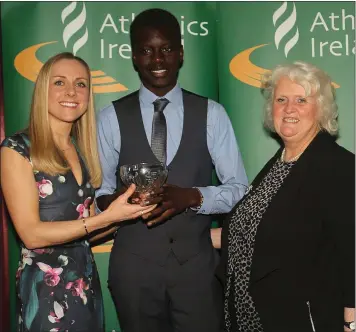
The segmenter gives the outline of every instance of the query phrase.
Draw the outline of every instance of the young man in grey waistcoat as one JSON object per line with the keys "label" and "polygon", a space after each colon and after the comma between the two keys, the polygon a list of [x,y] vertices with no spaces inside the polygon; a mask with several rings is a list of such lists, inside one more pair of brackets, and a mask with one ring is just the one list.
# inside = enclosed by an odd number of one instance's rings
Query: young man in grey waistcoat
{"label": "young man in grey waistcoat", "polygon": [[[116,172],[121,165],[142,162],[154,163],[165,162],[169,170],[167,183],[162,189],[159,197],[151,196],[151,202],[161,200],[156,209],[139,219],[121,226],[117,231],[109,262],[109,286],[118,314],[121,327],[124,332],[218,332],[222,310],[221,304],[222,290],[215,285],[214,271],[218,261],[218,255],[213,247],[210,228],[213,214],[228,213],[243,195],[247,184],[247,179],[231,123],[223,107],[214,101],[181,89],[177,82],[179,70],[183,62],[183,52],[179,23],[173,15],[162,9],[150,9],[139,14],[132,23],[130,33],[134,68],[138,73],[142,84],[139,90],[114,102],[99,113],[98,119],[99,151],[103,172],[103,184],[96,194],[97,207],[103,211],[123,188],[116,188]],[[212,173],[214,165],[221,185],[212,187]],[[162,133],[162,123],[165,136],[163,145],[157,141]]]}

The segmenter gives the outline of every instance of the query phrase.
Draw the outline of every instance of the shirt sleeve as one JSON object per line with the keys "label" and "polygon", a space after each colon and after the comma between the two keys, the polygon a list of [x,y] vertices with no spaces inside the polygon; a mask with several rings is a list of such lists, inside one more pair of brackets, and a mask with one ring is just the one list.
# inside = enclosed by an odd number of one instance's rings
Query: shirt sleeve
{"label": "shirt sleeve", "polygon": [[208,149],[215,167],[216,173],[221,185],[217,186],[197,187],[201,192],[203,196],[203,204],[197,213],[206,214],[215,214],[228,213],[243,196],[248,186],[248,181],[242,159],[231,122],[225,110],[222,105],[209,99],[208,104],[207,127],[207,141]]}
{"label": "shirt sleeve", "polygon": [[[120,130],[116,114],[113,105],[110,105],[98,112],[97,121],[97,135],[99,156],[102,169],[102,184],[95,194],[96,198],[100,196],[114,193],[116,186],[116,170],[119,160],[121,141]],[[96,209],[99,213],[100,210]]]}

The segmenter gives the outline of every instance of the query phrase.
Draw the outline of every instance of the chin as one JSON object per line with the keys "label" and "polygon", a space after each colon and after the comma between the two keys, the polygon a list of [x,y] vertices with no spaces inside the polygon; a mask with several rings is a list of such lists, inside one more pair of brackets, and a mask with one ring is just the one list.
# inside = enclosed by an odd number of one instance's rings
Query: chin
{"label": "chin", "polygon": [[297,131],[297,128],[284,127],[279,130],[280,135],[283,136],[288,137],[292,137],[296,135],[298,135],[299,131],[298,129]]}
{"label": "chin", "polygon": [[74,118],[76,119],[62,119],[61,121],[65,123],[72,124],[74,124],[77,120],[79,118]]}
{"label": "chin", "polygon": [[163,77],[155,78],[157,77],[153,78],[152,79],[150,82],[151,85],[154,86],[165,86],[169,84],[171,80],[169,78],[165,77]]}
{"label": "chin", "polygon": [[176,81],[175,79],[171,77],[172,76],[168,74],[167,76],[160,77],[156,77],[152,75],[146,76],[146,80],[142,77],[144,83],[154,86],[164,86],[171,85],[173,81],[174,82]]}
{"label": "chin", "polygon": [[77,121],[83,114],[78,115],[77,113],[76,115],[72,115],[67,117],[62,118],[61,121],[69,123],[73,123]]}

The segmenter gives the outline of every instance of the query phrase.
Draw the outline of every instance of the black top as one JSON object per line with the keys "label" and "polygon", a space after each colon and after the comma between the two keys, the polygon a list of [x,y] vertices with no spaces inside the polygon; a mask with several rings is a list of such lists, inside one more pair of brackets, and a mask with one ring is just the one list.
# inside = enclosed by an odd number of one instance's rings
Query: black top
{"label": "black top", "polygon": [[243,331],[263,332],[259,316],[248,290],[254,246],[258,226],[267,210],[269,205],[289,174],[295,162],[284,163],[278,159],[260,183],[257,188],[250,188],[242,204],[238,205],[228,225],[228,257],[227,274],[225,292],[226,296],[224,306],[226,331]]}
{"label": "black top", "polygon": [[[339,146],[329,134],[321,131],[303,153],[282,186],[269,205],[258,227],[254,249],[249,286],[249,290],[261,319],[264,331],[311,331],[311,316],[316,331],[330,331],[335,332],[343,330],[343,307],[354,307],[355,281],[355,164],[354,154]],[[244,197],[235,207],[225,221],[222,237],[222,259],[217,271],[218,276],[225,285],[228,240],[227,227],[234,212],[245,199]],[[281,156],[281,148],[264,167],[252,183],[252,187],[256,188],[275,162]]]}

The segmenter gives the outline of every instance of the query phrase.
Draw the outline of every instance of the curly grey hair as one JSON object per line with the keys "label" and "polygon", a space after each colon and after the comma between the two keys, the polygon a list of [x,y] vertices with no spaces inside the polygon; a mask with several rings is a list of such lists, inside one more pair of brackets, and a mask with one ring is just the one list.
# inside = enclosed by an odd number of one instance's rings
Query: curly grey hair
{"label": "curly grey hair", "polygon": [[272,71],[265,74],[262,78],[262,92],[265,98],[264,113],[264,123],[265,127],[275,133],[275,130],[272,115],[273,100],[275,87],[282,76],[286,76],[291,80],[304,88],[307,96],[315,92],[317,97],[319,112],[319,125],[321,129],[326,131],[332,135],[337,135],[338,129],[338,124],[337,119],[338,115],[337,111],[338,107],[335,100],[335,90],[328,75],[322,70],[311,64],[301,61],[297,61],[291,64],[281,65],[276,66]]}

